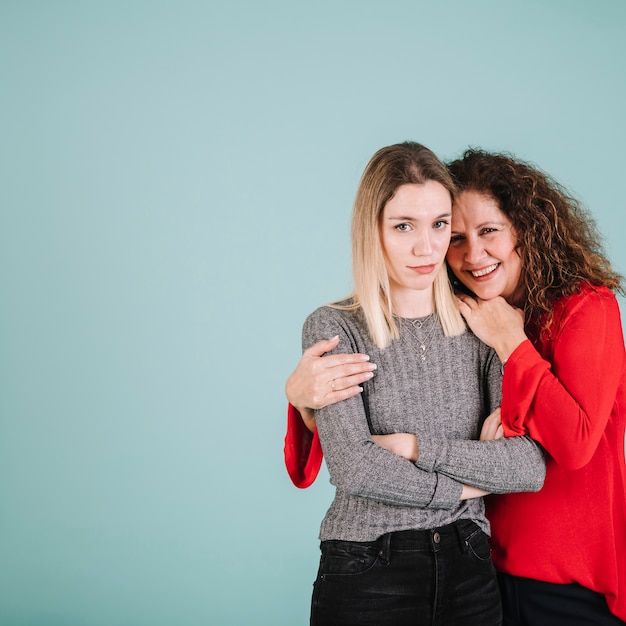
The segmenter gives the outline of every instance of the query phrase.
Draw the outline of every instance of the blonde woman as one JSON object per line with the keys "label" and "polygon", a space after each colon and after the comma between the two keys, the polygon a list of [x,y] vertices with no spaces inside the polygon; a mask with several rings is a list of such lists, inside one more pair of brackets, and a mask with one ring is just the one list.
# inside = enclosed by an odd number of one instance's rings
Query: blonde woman
{"label": "blonde woman", "polygon": [[[362,624],[401,626],[405,624],[490,625],[501,624],[500,598],[488,542],[489,529],[481,495],[540,489],[546,471],[541,449],[527,436],[477,442],[485,418],[498,410],[502,378],[501,364],[495,353],[465,328],[448,281],[444,258],[450,241],[451,211],[455,188],[446,168],[431,151],[417,143],[403,143],[378,150],[364,171],[355,199],[352,227],[354,294],[344,301],[319,308],[308,317],[303,328],[304,350],[325,338],[336,336],[334,352],[368,354],[378,367],[359,394],[315,412],[317,430],[336,495],[320,527],[321,559],[312,597],[311,620],[312,626]],[[420,467],[376,444],[377,437],[394,433],[416,433],[412,440],[437,443],[420,451]],[[299,464],[286,452],[288,470]],[[428,458],[428,449],[437,450],[437,458]]]}

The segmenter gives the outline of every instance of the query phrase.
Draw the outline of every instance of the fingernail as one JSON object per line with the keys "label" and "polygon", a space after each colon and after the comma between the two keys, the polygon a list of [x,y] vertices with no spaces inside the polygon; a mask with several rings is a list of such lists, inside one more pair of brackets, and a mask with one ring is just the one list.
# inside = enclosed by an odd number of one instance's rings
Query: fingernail
{"label": "fingernail", "polygon": [[368,355],[362,355],[362,359],[365,361],[369,361],[370,360],[370,356]]}

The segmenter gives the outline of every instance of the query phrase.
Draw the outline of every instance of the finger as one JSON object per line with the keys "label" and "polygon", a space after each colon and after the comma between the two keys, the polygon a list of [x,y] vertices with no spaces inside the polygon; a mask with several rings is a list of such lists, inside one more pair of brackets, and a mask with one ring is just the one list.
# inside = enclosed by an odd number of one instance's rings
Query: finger
{"label": "finger", "polygon": [[333,349],[338,345],[339,341],[339,337],[338,335],[328,340],[322,340],[318,342],[306,350],[304,351],[303,355],[318,357],[320,357],[327,352]]}
{"label": "finger", "polygon": [[[353,363],[332,365],[325,367],[326,372],[329,380],[335,380],[343,378],[347,378],[353,376],[361,376],[362,378],[358,381],[348,381],[353,384],[358,383],[371,378],[370,373],[377,369],[377,365],[366,361],[364,361]],[[330,360],[330,356],[323,360]],[[348,386],[345,383],[342,387]],[[319,365],[324,365],[323,363]]]}
{"label": "finger", "polygon": [[467,294],[462,293],[458,293],[456,294],[455,295],[458,301],[459,300],[460,300],[469,306],[472,304],[476,304],[477,300],[471,296]]}
{"label": "finger", "polygon": [[[324,363],[324,367],[334,367],[337,365],[345,364],[366,362],[370,359],[369,355],[358,353],[340,353],[342,354],[328,355],[319,363]],[[328,340],[323,340],[318,342],[303,352],[303,357],[319,357],[323,356],[328,352],[336,348],[339,342],[339,337],[336,336]]]}
{"label": "finger", "polygon": [[334,403],[350,398],[357,395],[363,391],[363,388],[359,386],[351,386],[351,387],[333,392],[332,396],[328,397],[328,401],[320,407],[327,406]]}
{"label": "finger", "polygon": [[496,438],[496,434],[497,430],[490,425],[486,430],[484,434],[484,439],[488,440],[492,440]]}
{"label": "finger", "polygon": [[459,310],[459,311],[464,318],[467,318],[471,313],[471,309],[467,303],[463,300],[458,297],[456,298]]}
{"label": "finger", "polygon": [[369,362],[369,356],[361,354],[348,353],[324,356],[323,358],[317,357],[303,358],[309,365],[313,374],[318,375],[323,375],[327,381],[337,378],[367,372],[376,369],[376,365]]}
{"label": "finger", "polygon": [[335,378],[330,381],[330,385],[331,391],[342,391],[345,389],[361,385],[369,380],[374,376],[374,372],[364,372],[359,374],[355,374],[352,376],[343,376],[339,378]]}
{"label": "finger", "polygon": [[343,365],[363,364],[369,362],[370,358],[369,355],[358,353],[339,353],[341,354],[326,355],[322,361],[328,367],[332,368]]}

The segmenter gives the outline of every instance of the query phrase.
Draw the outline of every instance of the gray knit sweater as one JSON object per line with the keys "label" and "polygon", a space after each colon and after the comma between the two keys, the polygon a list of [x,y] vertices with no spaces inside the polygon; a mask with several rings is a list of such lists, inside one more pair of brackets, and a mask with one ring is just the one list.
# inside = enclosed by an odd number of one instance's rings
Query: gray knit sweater
{"label": "gray knit sweater", "polygon": [[[317,342],[339,334],[340,342],[334,353],[357,352],[368,354],[378,367],[373,378],[364,384],[363,394],[316,411],[317,426],[332,485],[336,486],[336,495],[321,525],[320,540],[372,541],[384,533],[398,530],[435,528],[462,518],[473,520],[489,534],[482,498],[460,501],[462,485],[469,484],[494,493],[538,490],[542,486],[545,470],[543,454],[538,445],[525,436],[483,442],[477,441],[483,419],[499,406],[501,393],[501,364],[494,351],[481,342],[469,331],[457,337],[445,337],[437,318],[424,319],[425,333],[429,328],[424,362],[417,340],[406,332],[382,351],[370,340],[362,313],[321,307],[308,316],[303,329],[303,349]],[[389,434],[398,432],[416,433],[419,441],[419,461],[414,464],[376,445],[370,434]]]}

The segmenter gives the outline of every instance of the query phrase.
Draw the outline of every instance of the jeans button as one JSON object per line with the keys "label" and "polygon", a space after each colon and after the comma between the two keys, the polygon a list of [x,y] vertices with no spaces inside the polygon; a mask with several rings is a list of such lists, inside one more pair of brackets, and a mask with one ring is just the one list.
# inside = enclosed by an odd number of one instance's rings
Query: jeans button
{"label": "jeans button", "polygon": [[436,531],[433,535],[433,540],[435,544],[439,544],[440,542],[440,534],[437,532]]}

